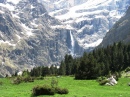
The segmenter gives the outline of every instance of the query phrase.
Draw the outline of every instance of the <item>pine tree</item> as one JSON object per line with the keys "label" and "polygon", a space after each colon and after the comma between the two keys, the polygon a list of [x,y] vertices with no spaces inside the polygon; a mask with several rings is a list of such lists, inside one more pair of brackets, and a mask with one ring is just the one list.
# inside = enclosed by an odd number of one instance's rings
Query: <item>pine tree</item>
{"label": "pine tree", "polygon": [[64,62],[65,61],[61,61],[60,67],[59,70],[59,74],[62,75],[66,75],[66,66]]}

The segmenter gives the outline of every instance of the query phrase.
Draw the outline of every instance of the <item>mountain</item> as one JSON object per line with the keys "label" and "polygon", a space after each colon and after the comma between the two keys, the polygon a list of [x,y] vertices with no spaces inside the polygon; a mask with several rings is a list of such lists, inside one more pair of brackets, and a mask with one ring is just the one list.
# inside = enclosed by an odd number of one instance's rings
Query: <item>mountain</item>
{"label": "mountain", "polygon": [[98,46],[101,47],[105,47],[109,45],[111,45],[115,42],[116,44],[116,42],[120,42],[121,41],[125,43],[129,43],[130,41],[130,6],[126,13],[120,20],[115,23],[115,24],[109,31],[103,39],[102,43]]}
{"label": "mountain", "polygon": [[44,4],[47,10],[47,11],[51,12],[50,11],[60,10],[66,8],[68,8],[78,5],[85,3],[87,0],[39,0],[39,2],[43,4],[43,6]]}
{"label": "mountain", "polygon": [[[5,76],[6,74],[10,75],[16,71],[22,71],[20,70],[30,69],[36,66],[44,65],[49,66],[53,64],[58,65],[61,60],[64,59],[65,54],[70,54],[75,57],[81,56],[84,51],[89,51],[99,44],[106,33],[113,25],[125,12],[130,3],[130,1],[128,0],[123,1],[119,0],[99,0],[97,3],[97,0],[40,0],[16,0],[18,1],[10,0],[0,0],[0,64],[0,75]],[[52,6],[55,5],[55,7]]]}
{"label": "mountain", "polygon": [[[117,21],[123,16],[127,9],[130,4],[130,0],[98,0],[79,0],[82,1],[81,2],[79,5],[75,3],[74,2],[75,2],[80,1],[78,0],[68,0],[67,1],[68,4],[68,1],[73,3],[69,3],[68,5],[73,5],[68,7],[69,6],[64,7],[61,9],[57,10],[57,8],[52,9],[55,10],[48,13],[50,14],[50,15],[60,20],[65,27],[66,24],[66,28],[71,29],[69,28],[73,29],[72,33],[74,37],[74,39],[78,44],[78,45],[84,49],[84,51],[90,51],[101,43],[103,38],[106,34],[108,30],[112,28],[112,27],[115,23]],[[65,2],[65,0],[53,0],[57,6],[61,6],[59,2]],[[61,27],[55,25],[55,27],[56,29],[60,29]]]}
{"label": "mountain", "polygon": [[61,24],[59,21],[48,15],[46,10],[43,5],[36,0],[23,0],[18,2],[17,4],[11,1],[4,1],[0,0],[0,51],[0,74],[4,76],[7,74],[9,75],[15,72],[16,71],[20,71],[26,69],[30,69],[36,66],[47,65],[56,64],[62,59],[63,59],[65,54],[69,53],[67,41],[66,40],[71,37],[70,36],[70,30],[65,31],[67,32],[59,33],[57,32],[52,29],[51,26],[55,25],[55,24],[60,26]]}

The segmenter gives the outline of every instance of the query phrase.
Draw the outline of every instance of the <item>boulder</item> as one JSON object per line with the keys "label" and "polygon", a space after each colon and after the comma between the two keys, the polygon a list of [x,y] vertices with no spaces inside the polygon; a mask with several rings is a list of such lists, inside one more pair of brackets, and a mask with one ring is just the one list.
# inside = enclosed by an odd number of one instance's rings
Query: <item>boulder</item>
{"label": "boulder", "polygon": [[108,84],[107,82],[106,85],[113,86],[117,84],[117,82],[113,76],[112,76],[106,80],[108,80]]}
{"label": "boulder", "polygon": [[130,82],[129,81],[128,86],[130,86]]}

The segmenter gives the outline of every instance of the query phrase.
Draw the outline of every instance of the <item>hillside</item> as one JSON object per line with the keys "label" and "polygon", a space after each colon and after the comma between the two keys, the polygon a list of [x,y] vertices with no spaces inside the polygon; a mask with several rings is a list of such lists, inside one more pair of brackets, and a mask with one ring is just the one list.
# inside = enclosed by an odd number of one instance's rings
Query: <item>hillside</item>
{"label": "hillside", "polygon": [[[57,6],[61,6],[65,4],[71,5],[73,6],[62,6],[64,7],[59,9],[59,10],[54,8],[55,11],[53,11],[49,12],[50,15],[58,19],[62,22],[62,24],[67,26],[67,28],[69,28],[73,29],[72,34],[74,37],[74,41],[78,42],[78,43],[84,50],[85,51],[90,51],[92,50],[101,43],[103,38],[109,30],[110,29],[112,28],[116,21],[117,21],[123,16],[127,9],[130,4],[130,1],[128,0],[97,0],[79,0],[81,1],[79,4],[79,5],[75,2],[78,0],[67,0],[69,1],[64,0],[54,0],[55,4],[57,4]],[[60,29],[61,27],[55,25],[55,27],[56,29]],[[66,1],[66,3],[64,2]],[[64,27],[63,29],[65,29]]]}
{"label": "hillside", "polygon": [[[72,97],[76,96],[77,97],[84,97],[82,96],[90,97],[88,96],[95,97],[118,97],[120,96],[125,97],[129,97],[130,94],[129,89],[130,87],[126,84],[129,83],[129,78],[121,78],[116,86],[101,86],[94,80],[74,80],[74,78],[72,77],[61,77],[59,78],[58,79],[58,86],[61,86],[67,88],[69,90],[69,94],[65,95],[61,95],[57,94],[52,96],[50,95],[43,95],[38,97],[42,97]],[[30,97],[32,91],[31,91],[34,86],[37,85],[43,86],[43,84],[50,84],[52,79],[51,77],[47,77],[43,80],[35,80],[34,82],[30,83],[22,83],[18,85],[14,85],[10,83],[10,80],[6,79],[0,79],[0,82],[3,82],[3,84],[4,85],[0,86],[1,92],[1,96],[11,97],[15,96],[20,97]]]}
{"label": "hillside", "polygon": [[30,69],[36,66],[45,65],[49,65],[54,64],[50,62],[57,62],[62,59],[65,54],[68,53],[68,48],[64,40],[66,40],[68,34],[64,33],[58,33],[53,30],[50,26],[55,24],[60,25],[60,22],[57,20],[48,15],[46,10],[42,4],[37,2],[37,0],[33,1],[34,0],[23,0],[16,4],[13,3],[8,1],[9,2],[1,2],[0,5],[0,55],[0,74],[5,75],[6,74],[10,75],[16,71],[20,71],[26,69]]}
{"label": "hillside", "polygon": [[[15,1],[9,0],[0,0],[0,75],[4,76],[12,74],[16,71],[21,71],[27,69],[31,69],[38,66],[49,66],[53,64],[59,65],[61,60],[63,60],[66,54],[70,54],[74,57],[81,56],[85,50],[88,52],[92,50],[98,45],[99,45],[107,31],[111,28],[116,21],[123,15],[130,4],[129,0],[122,1],[120,0],[99,0],[99,2],[96,0],[80,0],[82,1],[76,0],[37,0],[19,0]],[[46,6],[50,7],[47,2],[50,4],[57,6],[57,8],[53,7],[49,10]]]}
{"label": "hillside", "polygon": [[124,16],[117,22],[116,23],[109,31],[103,39],[103,40],[99,47],[106,47],[107,45],[111,45],[115,42],[117,42],[121,41],[125,43],[129,43],[130,41],[130,6],[129,8]]}

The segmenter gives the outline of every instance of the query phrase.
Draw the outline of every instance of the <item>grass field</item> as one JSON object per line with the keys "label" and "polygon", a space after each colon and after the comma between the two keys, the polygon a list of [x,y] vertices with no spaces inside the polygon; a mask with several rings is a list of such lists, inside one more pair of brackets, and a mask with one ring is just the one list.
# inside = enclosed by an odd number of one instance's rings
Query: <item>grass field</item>
{"label": "grass field", "polygon": [[[101,86],[94,80],[74,80],[74,78],[72,77],[59,77],[61,78],[56,78],[58,81],[58,86],[60,87],[67,88],[69,90],[69,94],[65,95],[61,95],[57,94],[53,96],[38,96],[41,97],[130,97],[130,86],[126,85],[130,82],[130,78],[120,78],[117,85],[115,86]],[[30,83],[22,83],[18,85],[15,85],[11,84],[11,80],[6,78],[2,79],[0,79],[0,82],[3,82],[3,85],[0,85],[0,97],[30,97],[32,88],[37,85],[50,84],[50,83],[52,79],[51,77],[48,77],[43,80],[35,80],[34,82]]]}

